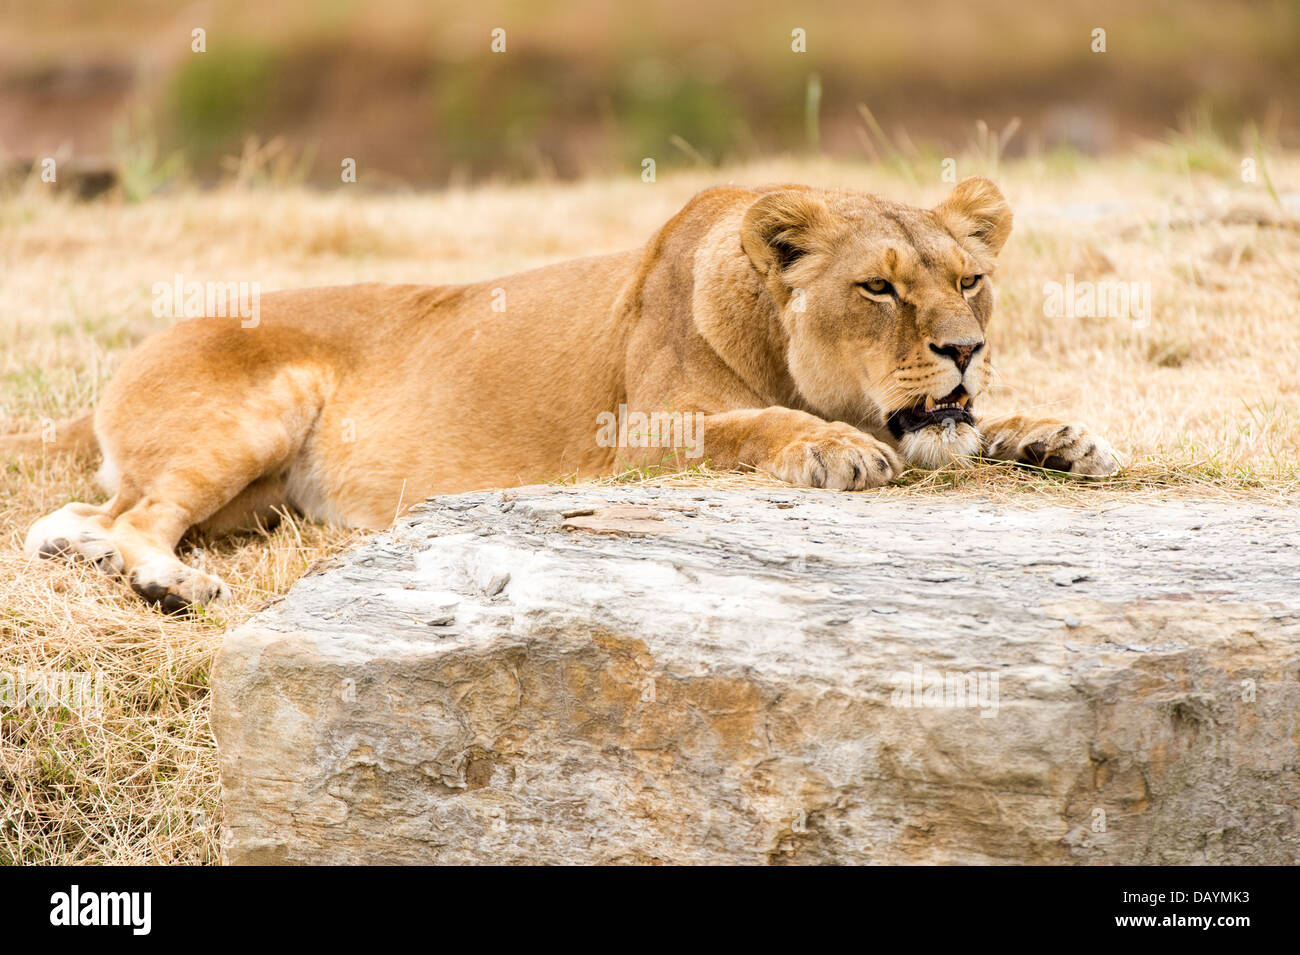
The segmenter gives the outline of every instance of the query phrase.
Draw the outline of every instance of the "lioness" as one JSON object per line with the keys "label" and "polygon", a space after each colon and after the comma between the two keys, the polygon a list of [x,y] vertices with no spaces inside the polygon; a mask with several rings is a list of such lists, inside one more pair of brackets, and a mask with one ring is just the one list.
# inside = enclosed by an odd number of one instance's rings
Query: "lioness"
{"label": "lioness", "polygon": [[[978,454],[1088,476],[1111,475],[1118,466],[1109,445],[1077,424],[1019,416],[976,422],[974,405],[990,378],[991,272],[1011,229],[1012,214],[999,189],[987,179],[972,177],[928,211],[865,195],[794,186],[710,189],[696,196],[639,250],[562,263],[494,281],[443,287],[363,285],[276,293],[264,298],[257,327],[243,328],[238,317],[181,321],[153,336],[128,357],[93,413],[66,424],[57,443],[65,449],[97,442],[104,459],[98,477],[112,497],[105,505],[71,503],[34,523],[25,542],[28,554],[80,558],[127,579],[138,594],[171,613],[227,596],[224,582],[179,561],[173,550],[190,527],[213,535],[265,521],[287,507],[316,519],[361,527],[384,527],[406,506],[433,494],[611,472],[621,461],[689,463],[690,450],[619,446],[599,420],[614,415],[700,415],[703,459],[716,470],[753,466],[794,484],[853,491],[883,485],[908,465],[931,467]],[[0,445],[11,450],[40,446],[33,436],[13,436]],[[657,444],[634,434],[625,444]]]}

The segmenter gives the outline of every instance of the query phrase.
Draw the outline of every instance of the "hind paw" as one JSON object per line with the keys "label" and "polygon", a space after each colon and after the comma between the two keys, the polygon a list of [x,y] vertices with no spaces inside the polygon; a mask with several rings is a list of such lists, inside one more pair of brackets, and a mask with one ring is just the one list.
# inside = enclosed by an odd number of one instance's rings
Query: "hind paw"
{"label": "hind paw", "polygon": [[105,574],[120,575],[124,568],[123,558],[108,536],[94,528],[79,522],[62,520],[57,513],[35,524],[26,540],[24,549],[29,555],[47,559],[63,559],[88,563]]}
{"label": "hind paw", "polygon": [[158,607],[164,614],[181,614],[189,612],[196,606],[206,606],[229,598],[229,588],[221,579],[190,567],[173,559],[147,561],[133,570],[130,576],[130,584],[134,592],[147,602]]}

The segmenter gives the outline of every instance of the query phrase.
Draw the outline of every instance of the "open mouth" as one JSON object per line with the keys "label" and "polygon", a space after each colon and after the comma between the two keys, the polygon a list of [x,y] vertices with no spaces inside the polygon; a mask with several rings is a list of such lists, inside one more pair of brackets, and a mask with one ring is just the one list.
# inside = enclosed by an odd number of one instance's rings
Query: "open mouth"
{"label": "open mouth", "polygon": [[951,393],[939,399],[928,396],[913,406],[897,410],[888,417],[887,426],[896,439],[905,435],[932,425],[955,426],[960,423],[975,424],[969,408],[971,398],[962,385],[958,385]]}

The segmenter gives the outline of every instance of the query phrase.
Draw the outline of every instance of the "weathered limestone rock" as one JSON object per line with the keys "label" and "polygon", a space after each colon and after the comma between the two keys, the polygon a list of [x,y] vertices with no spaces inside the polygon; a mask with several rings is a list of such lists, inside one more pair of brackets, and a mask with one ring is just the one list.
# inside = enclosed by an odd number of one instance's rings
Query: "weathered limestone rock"
{"label": "weathered limestone rock", "polygon": [[288,597],[227,636],[214,678],[214,727],[220,747],[229,862],[596,863],[1300,863],[1300,516],[1290,510],[1217,504],[1008,509],[966,500],[789,490],[573,487],[436,498],[393,533],[374,538],[296,585]]}

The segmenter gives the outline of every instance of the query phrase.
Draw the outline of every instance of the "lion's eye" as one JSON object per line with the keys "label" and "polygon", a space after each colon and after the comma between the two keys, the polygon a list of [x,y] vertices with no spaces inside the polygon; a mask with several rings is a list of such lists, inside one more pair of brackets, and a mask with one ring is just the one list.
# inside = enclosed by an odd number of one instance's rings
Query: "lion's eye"
{"label": "lion's eye", "polygon": [[894,288],[891,283],[882,279],[870,279],[859,284],[859,286],[867,292],[873,295],[894,295]]}
{"label": "lion's eye", "polygon": [[970,290],[976,287],[984,276],[980,274],[963,277],[960,281],[960,287],[964,290]]}

